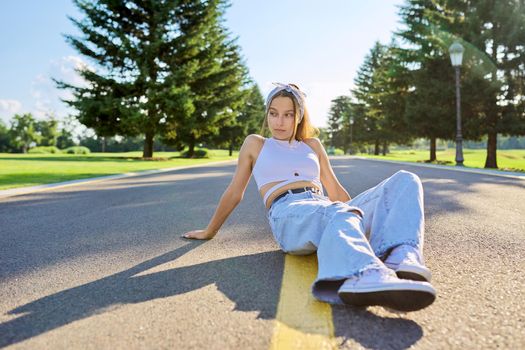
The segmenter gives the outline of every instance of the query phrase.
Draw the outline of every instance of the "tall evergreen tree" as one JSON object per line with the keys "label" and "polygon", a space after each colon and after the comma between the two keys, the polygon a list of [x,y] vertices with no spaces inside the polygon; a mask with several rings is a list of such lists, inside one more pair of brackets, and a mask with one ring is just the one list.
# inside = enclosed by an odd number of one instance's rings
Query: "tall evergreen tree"
{"label": "tall evergreen tree", "polygon": [[387,153],[389,144],[393,142],[404,144],[408,143],[411,138],[411,133],[412,129],[407,122],[405,117],[406,103],[409,86],[409,75],[408,70],[400,55],[400,50],[394,40],[390,45],[386,47],[379,66],[374,71],[373,77],[375,98],[381,103],[379,105],[381,110],[382,116],[378,121],[382,146],[382,152],[384,156]]}
{"label": "tall evergreen tree", "polygon": [[453,79],[453,70],[449,62],[448,53],[444,51],[440,37],[435,35],[436,29],[442,28],[447,21],[442,9],[436,1],[430,0],[408,0],[400,9],[400,15],[406,28],[397,32],[396,36],[408,45],[407,49],[400,49],[399,52],[403,60],[408,64],[410,92],[407,96],[406,111],[406,118],[415,136],[428,138],[430,142],[430,161],[436,160],[436,143],[438,138],[445,139],[453,139],[455,134],[455,100]]}
{"label": "tall evergreen tree", "polygon": [[[207,106],[206,98],[218,90],[209,88],[213,80],[219,80],[220,75],[237,63],[230,51],[217,49],[223,47],[232,48],[232,44],[221,42],[226,36],[219,33],[222,27],[218,22],[225,7],[223,0],[183,0],[179,1],[165,0],[148,1],[130,0],[123,1],[101,0],[95,1],[75,0],[76,5],[85,17],[80,20],[71,19],[81,32],[82,37],[66,36],[67,41],[82,54],[88,57],[95,65],[94,69],[83,68],[79,72],[86,82],[86,86],[73,86],[65,82],[57,82],[59,87],[72,89],[75,98],[67,102],[78,110],[78,118],[81,123],[94,129],[100,137],[145,135],[143,157],[152,157],[154,137],[159,134],[172,139],[179,133],[187,134],[188,126],[196,129],[195,114],[218,114],[222,109]],[[224,95],[225,103],[230,103],[230,93]],[[222,86],[233,86],[226,79]]]}
{"label": "tall evergreen tree", "polygon": [[352,116],[351,105],[351,100],[350,96],[339,96],[331,101],[331,106],[329,111],[327,132],[331,135],[330,146],[343,149],[345,153],[348,151],[349,145],[349,121]]}
{"label": "tall evergreen tree", "polygon": [[218,20],[210,20],[222,18],[225,6],[218,6],[207,11],[205,15],[210,17],[209,21],[203,21],[199,19],[199,29],[206,38],[206,45],[197,48],[197,57],[198,65],[195,71],[187,78],[186,82],[189,86],[190,96],[194,106],[193,112],[184,120],[180,120],[176,138],[189,146],[188,156],[192,157],[196,141],[204,141],[208,138],[219,133],[221,126],[235,124],[238,111],[245,103],[249,92],[247,70],[240,57],[239,48],[235,43],[236,39],[229,39],[229,34]]}
{"label": "tall evergreen tree", "polygon": [[211,142],[217,145],[223,145],[228,147],[230,156],[233,154],[233,150],[239,146],[248,134],[257,133],[260,129],[264,116],[265,110],[263,97],[259,88],[255,82],[245,90],[246,95],[244,104],[238,108],[237,114],[234,120],[228,124],[226,124],[222,127],[217,135],[213,136]]}
{"label": "tall evergreen tree", "polygon": [[356,131],[356,139],[374,144],[374,153],[379,155],[379,147],[381,139],[381,126],[380,121],[384,116],[378,92],[378,86],[374,80],[375,72],[380,66],[386,50],[385,46],[378,42],[376,42],[359,69],[354,82],[355,87],[351,90],[354,103],[354,109],[356,118],[354,128]]}

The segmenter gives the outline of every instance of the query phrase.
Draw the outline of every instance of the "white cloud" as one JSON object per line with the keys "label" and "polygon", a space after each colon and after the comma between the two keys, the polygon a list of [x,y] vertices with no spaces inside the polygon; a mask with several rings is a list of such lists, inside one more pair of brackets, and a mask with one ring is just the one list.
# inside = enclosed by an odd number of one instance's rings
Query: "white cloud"
{"label": "white cloud", "polygon": [[77,56],[69,55],[70,56],[65,56],[57,60],[52,60],[50,63],[50,75],[56,79],[65,81],[75,86],[85,86],[86,83],[84,79],[78,74],[76,70],[82,69],[86,69],[93,70],[87,63],[83,61],[81,57]]}
{"label": "white cloud", "polygon": [[48,74],[38,74],[31,83],[30,93],[33,100],[33,108],[32,112],[37,119],[42,119],[51,114],[55,115],[59,119],[73,112],[61,99],[72,99],[71,91],[58,89],[52,78],[77,86],[82,86],[86,84],[82,77],[77,73],[76,69],[88,67],[80,57],[70,55],[55,60],[51,60],[49,64],[49,70]]}
{"label": "white cloud", "polygon": [[17,100],[0,99],[0,115],[17,113],[21,110],[22,104]]}
{"label": "white cloud", "polygon": [[11,119],[14,114],[21,112],[22,107],[22,103],[17,100],[7,99],[0,99],[0,119],[4,121],[4,124],[9,125],[8,121]]}

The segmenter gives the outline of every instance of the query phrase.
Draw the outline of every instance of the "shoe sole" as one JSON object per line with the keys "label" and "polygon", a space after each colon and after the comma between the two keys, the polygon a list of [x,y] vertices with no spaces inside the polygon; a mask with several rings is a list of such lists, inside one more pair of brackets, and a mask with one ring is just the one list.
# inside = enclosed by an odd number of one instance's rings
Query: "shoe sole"
{"label": "shoe sole", "polygon": [[371,291],[367,292],[341,291],[338,294],[342,301],[346,304],[354,306],[380,306],[406,312],[420,310],[427,307],[433,303],[436,297],[434,292],[428,290],[392,289],[391,290]]}

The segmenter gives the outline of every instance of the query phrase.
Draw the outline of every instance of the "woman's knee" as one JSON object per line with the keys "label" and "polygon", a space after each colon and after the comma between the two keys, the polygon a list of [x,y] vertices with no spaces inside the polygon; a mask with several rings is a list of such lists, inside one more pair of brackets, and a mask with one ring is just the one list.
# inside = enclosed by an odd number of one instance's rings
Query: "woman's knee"
{"label": "woman's knee", "polygon": [[421,184],[421,181],[418,175],[409,171],[404,170],[400,170],[393,175],[392,174],[391,179],[398,181],[407,182],[417,184]]}
{"label": "woman's knee", "polygon": [[392,175],[385,188],[390,194],[397,193],[397,195],[404,195],[413,194],[418,196],[422,196],[423,192],[423,188],[422,183],[418,175],[408,171],[401,170]]}

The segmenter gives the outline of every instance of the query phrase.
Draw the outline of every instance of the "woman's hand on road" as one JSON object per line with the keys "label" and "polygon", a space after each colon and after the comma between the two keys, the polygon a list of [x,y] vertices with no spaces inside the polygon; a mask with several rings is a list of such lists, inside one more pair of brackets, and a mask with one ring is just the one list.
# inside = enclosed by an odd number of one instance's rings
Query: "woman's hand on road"
{"label": "woman's hand on road", "polygon": [[193,239],[202,239],[200,240],[210,239],[214,237],[216,233],[210,232],[206,230],[195,230],[187,232],[181,236],[184,238]]}

